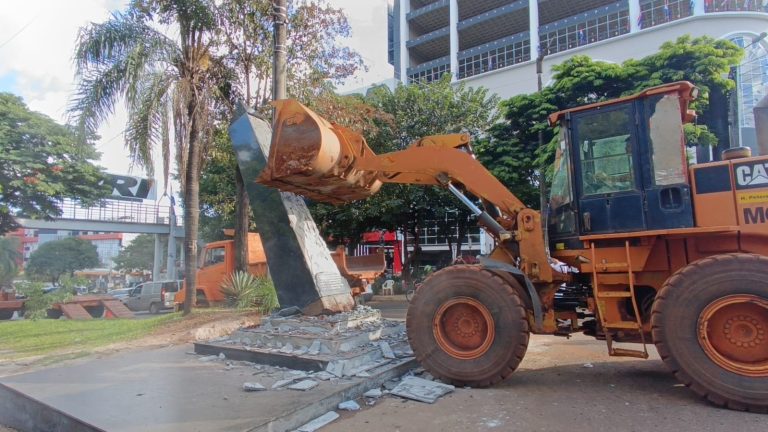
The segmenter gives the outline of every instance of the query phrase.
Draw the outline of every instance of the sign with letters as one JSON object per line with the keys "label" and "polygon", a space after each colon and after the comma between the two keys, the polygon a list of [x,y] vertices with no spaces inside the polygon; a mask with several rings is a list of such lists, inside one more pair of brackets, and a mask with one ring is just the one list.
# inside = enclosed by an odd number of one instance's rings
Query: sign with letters
{"label": "sign with letters", "polygon": [[736,186],[736,189],[768,188],[768,162],[761,161],[737,164],[734,164],[734,174]]}
{"label": "sign with letters", "polygon": [[132,201],[155,200],[157,199],[156,183],[153,179],[149,179],[127,175],[122,175],[107,173],[108,178],[112,188],[111,198],[115,199]]}

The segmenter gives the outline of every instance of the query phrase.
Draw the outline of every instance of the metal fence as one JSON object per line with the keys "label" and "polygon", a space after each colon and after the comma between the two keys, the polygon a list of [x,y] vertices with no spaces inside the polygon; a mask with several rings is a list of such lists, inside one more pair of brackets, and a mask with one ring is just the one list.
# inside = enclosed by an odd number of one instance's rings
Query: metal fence
{"label": "metal fence", "polygon": [[[163,204],[106,199],[91,207],[84,207],[80,204],[71,200],[65,200],[61,202],[59,207],[62,214],[56,218],[65,219],[100,221],[108,221],[143,224],[169,224],[170,214],[170,208],[169,204]],[[181,217],[176,217],[176,226],[180,226]]]}

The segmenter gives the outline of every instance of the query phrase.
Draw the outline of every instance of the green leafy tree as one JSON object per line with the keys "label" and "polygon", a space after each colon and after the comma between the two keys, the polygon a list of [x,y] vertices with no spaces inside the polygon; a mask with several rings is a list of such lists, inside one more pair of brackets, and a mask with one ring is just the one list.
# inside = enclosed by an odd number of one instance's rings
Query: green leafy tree
{"label": "green leafy tree", "polygon": [[[490,94],[486,88],[471,88],[462,83],[455,85],[450,82],[450,74],[445,74],[441,79],[426,85],[399,85],[393,92],[383,86],[372,91],[366,100],[374,107],[392,116],[394,125],[393,132],[395,138],[393,150],[402,149],[423,136],[453,133],[468,133],[475,142],[481,135],[498,120],[499,97]],[[455,214],[460,236],[456,240],[460,250],[460,240],[474,222],[468,209],[445,190],[438,188],[425,188],[421,186],[391,185],[395,192],[390,195],[394,202],[390,203],[393,211],[389,217],[391,225],[410,234],[417,254],[420,248],[419,231],[436,220],[444,220],[447,212]]]}
{"label": "green leafy tree", "polygon": [[9,286],[18,272],[18,261],[21,257],[19,250],[19,242],[17,238],[13,237],[0,237],[0,289]]}
{"label": "green leafy tree", "polygon": [[[555,156],[557,128],[548,127],[547,116],[556,111],[633,94],[649,87],[681,80],[692,81],[700,90],[700,96],[691,107],[699,112],[699,125],[686,125],[684,131],[689,145],[711,145],[727,141],[727,124],[723,127],[723,121],[727,121],[727,108],[724,97],[735,84],[725,77],[731,65],[739,63],[743,51],[732,42],[704,37],[683,36],[672,42],[663,43],[658,52],[638,60],[629,60],[620,65],[593,60],[585,56],[574,56],[554,67],[553,84],[536,93],[515,96],[502,102],[504,121],[492,128],[488,137],[476,146],[478,157],[500,181],[531,207],[539,208],[538,189],[539,174],[550,168]],[[539,149],[539,132],[545,145]]]}
{"label": "green leafy tree", "polygon": [[[168,179],[172,128],[184,204],[186,297],[184,315],[190,312],[196,284],[197,241],[199,222],[199,179],[205,155],[210,145],[222,90],[219,86],[226,74],[214,52],[218,25],[216,20],[215,3],[211,0],[132,0],[124,13],[116,13],[105,23],[93,23],[81,29],[74,58],[79,81],[71,112],[79,132],[84,134],[91,133],[112,113],[117,102],[123,98],[127,107],[129,121],[123,138],[134,162],[142,166],[152,175],[152,150],[159,146],[163,154],[164,176]],[[177,37],[171,38],[158,29],[163,27],[172,28]]]}
{"label": "green leafy tree", "polygon": [[3,162],[0,166],[0,235],[18,228],[14,215],[42,219],[54,217],[61,215],[59,204],[62,199],[69,198],[88,205],[108,195],[110,191],[101,168],[92,163],[99,156],[90,142],[79,143],[70,129],[55,122],[45,115],[29,110],[21,98],[8,93],[0,93],[0,158]]}
{"label": "green leafy tree", "polygon": [[73,237],[68,237],[60,240],[50,241],[42,244],[31,254],[26,269],[26,273],[34,277],[50,281],[54,284],[58,283],[63,274],[73,276],[75,271],[99,266],[100,263],[96,247],[88,241]]}
{"label": "green leafy tree", "polygon": [[[342,10],[329,5],[326,0],[309,2],[289,2],[287,18],[287,86],[289,95],[307,102],[314,100],[323,89],[352,75],[364,66],[359,54],[343,46],[343,39],[350,36],[350,26]],[[272,4],[271,0],[223,0],[216,9],[220,40],[224,53],[224,62],[233,72],[233,77],[226,85],[230,87],[229,95],[232,99],[230,107],[234,108],[237,99],[249,107],[256,107],[266,114],[270,111],[265,104],[271,99],[273,26]],[[247,231],[255,228],[250,220],[250,205],[243,178],[236,163],[226,131],[222,128],[217,131],[212,150],[201,183],[201,236],[209,240],[222,239],[222,228],[235,226],[236,269],[247,271]]]}
{"label": "green leafy tree", "polygon": [[[126,246],[122,249],[114,259],[115,267],[116,270],[130,271],[149,271],[153,270],[154,262],[154,245],[155,239],[154,235],[148,234],[141,234],[136,237]],[[162,245],[161,256],[165,258],[167,251],[167,236],[161,236],[160,239]],[[177,257],[179,252],[181,251],[177,250]],[[181,246],[177,244],[177,248]]]}
{"label": "green leafy tree", "polygon": [[[379,154],[404,149],[414,141],[425,136],[452,133],[468,133],[476,139],[498,119],[498,97],[488,95],[488,90],[468,88],[464,84],[452,85],[447,74],[442,79],[427,85],[398,86],[393,92],[385,87],[376,88],[364,99],[337,98],[311,107],[330,120],[362,133],[375,153]],[[409,276],[411,263],[418,259],[421,241],[420,236],[421,229],[443,219],[449,213],[458,224],[461,236],[474,224],[470,212],[448,192],[439,188],[394,184],[386,184],[378,193],[367,199],[338,207],[321,204],[312,205],[313,215],[325,233],[340,241],[349,240],[355,243],[363,232],[376,229],[399,230],[407,233],[416,253],[405,258],[404,273]],[[443,231],[446,235],[457,225],[451,224],[450,228],[444,227]]]}

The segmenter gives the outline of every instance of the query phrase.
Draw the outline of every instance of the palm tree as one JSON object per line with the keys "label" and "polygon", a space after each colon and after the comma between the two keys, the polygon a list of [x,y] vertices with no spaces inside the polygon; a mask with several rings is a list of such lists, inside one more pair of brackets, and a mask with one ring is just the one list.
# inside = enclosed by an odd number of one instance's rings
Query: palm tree
{"label": "palm tree", "polygon": [[18,239],[13,237],[0,237],[0,289],[10,284],[18,272],[18,261],[21,255],[18,249],[19,246]]}
{"label": "palm tree", "polygon": [[[214,0],[132,0],[124,13],[115,14],[105,23],[92,23],[80,30],[74,57],[79,82],[70,110],[77,130],[84,136],[95,133],[98,127],[113,111],[117,101],[125,100],[129,119],[124,134],[125,143],[134,163],[145,168],[149,175],[153,175],[152,151],[159,146],[162,152],[164,176],[167,184],[170,162],[171,136],[175,144],[176,160],[181,181],[184,208],[186,293],[183,314],[189,313],[195,293],[199,210],[199,179],[204,156],[210,143],[218,92],[216,86],[220,82],[212,49],[216,29]],[[167,27],[169,33],[176,33],[172,38],[157,29]]]}

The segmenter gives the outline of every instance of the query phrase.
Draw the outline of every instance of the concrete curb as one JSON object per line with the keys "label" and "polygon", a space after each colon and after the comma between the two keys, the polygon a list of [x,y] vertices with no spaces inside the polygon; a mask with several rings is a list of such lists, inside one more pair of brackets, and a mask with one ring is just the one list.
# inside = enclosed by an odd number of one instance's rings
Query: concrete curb
{"label": "concrete curb", "polygon": [[104,430],[87,423],[5,385],[0,382],[0,424],[25,432],[41,431],[74,432],[104,432]]}
{"label": "concrete curb", "polygon": [[339,403],[361,397],[365,392],[373,388],[378,388],[385,382],[402,375],[414,368],[418,367],[417,361],[412,358],[386,368],[382,371],[357,383],[344,387],[324,398],[310,405],[301,407],[249,429],[248,432],[270,432],[294,430],[312,420],[330,411],[336,410]]}

